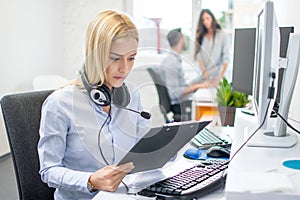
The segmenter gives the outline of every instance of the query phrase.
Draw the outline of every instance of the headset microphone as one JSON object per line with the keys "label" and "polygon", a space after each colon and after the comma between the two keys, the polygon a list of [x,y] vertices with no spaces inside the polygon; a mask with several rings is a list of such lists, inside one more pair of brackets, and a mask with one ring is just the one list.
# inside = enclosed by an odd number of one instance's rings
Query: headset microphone
{"label": "headset microphone", "polygon": [[147,112],[141,111],[143,112],[139,112],[125,107],[129,104],[130,100],[130,94],[127,87],[124,83],[121,87],[115,88],[114,87],[112,91],[104,84],[103,83],[100,87],[96,84],[93,85],[89,83],[89,82],[84,71],[85,64],[83,64],[83,65],[80,71],[79,71],[83,85],[88,92],[89,93],[89,97],[97,104],[101,106],[107,106],[113,104],[118,107],[122,109],[128,110],[139,114],[144,118],[146,119],[150,119],[151,118],[151,114]]}
{"label": "headset microphone", "polygon": [[137,111],[129,108],[124,107],[120,107],[120,108],[130,111],[140,114],[143,118],[148,119],[152,118],[151,117],[151,114],[147,112],[144,111],[140,112]]}

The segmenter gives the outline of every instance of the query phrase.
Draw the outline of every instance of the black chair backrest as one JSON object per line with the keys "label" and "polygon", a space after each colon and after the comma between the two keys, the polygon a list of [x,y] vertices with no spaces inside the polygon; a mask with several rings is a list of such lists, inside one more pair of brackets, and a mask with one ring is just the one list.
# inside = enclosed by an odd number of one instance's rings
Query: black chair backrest
{"label": "black chair backrest", "polygon": [[39,161],[37,149],[37,145],[39,138],[39,131],[41,112],[41,107],[44,101],[53,90],[49,90],[45,91],[39,91],[5,95],[1,100],[1,106],[11,151],[12,155],[19,195],[19,199],[24,200],[45,200],[54,199],[54,188],[49,188],[46,184],[42,182],[39,173]]}
{"label": "black chair backrest", "polygon": [[152,66],[148,68],[147,69],[156,87],[159,98],[160,109],[167,123],[168,122],[172,121],[168,118],[167,114],[170,112],[171,112],[171,101],[168,92],[168,90],[160,76],[159,70],[156,66]]}

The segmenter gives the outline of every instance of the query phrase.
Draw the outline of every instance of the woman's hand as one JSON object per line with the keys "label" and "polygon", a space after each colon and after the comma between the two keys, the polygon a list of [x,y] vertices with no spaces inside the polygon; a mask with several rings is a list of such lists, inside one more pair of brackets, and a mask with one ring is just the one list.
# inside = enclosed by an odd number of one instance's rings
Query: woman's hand
{"label": "woman's hand", "polygon": [[214,78],[214,79],[217,84],[219,84],[220,80],[221,81],[223,77],[222,75],[219,75]]}
{"label": "woman's hand", "polygon": [[214,88],[218,87],[219,83],[219,79],[217,78],[215,78],[211,80],[207,80],[208,89],[209,88]]}
{"label": "woman's hand", "polygon": [[210,75],[208,71],[206,70],[203,71],[203,75],[205,79],[205,80],[209,80],[210,79]]}
{"label": "woman's hand", "polygon": [[94,189],[112,192],[116,190],[124,177],[134,168],[133,162],[129,162],[118,166],[114,165],[109,165],[102,168],[90,176],[89,181],[94,188]]}

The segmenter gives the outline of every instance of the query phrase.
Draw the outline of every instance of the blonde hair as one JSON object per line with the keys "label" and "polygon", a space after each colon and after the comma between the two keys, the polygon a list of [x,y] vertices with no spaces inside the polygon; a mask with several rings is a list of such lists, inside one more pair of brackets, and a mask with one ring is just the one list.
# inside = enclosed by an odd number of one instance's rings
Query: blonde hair
{"label": "blonde hair", "polygon": [[[86,37],[85,60],[85,66],[84,71],[89,82],[89,83],[93,85],[97,84],[101,85],[105,82],[106,78],[106,69],[108,62],[110,51],[111,46],[113,41],[120,40],[124,40],[128,38],[128,37],[132,37],[138,41],[138,32],[134,24],[127,15],[111,10],[106,10],[101,12],[92,19],[88,26]],[[82,86],[82,82],[80,85]]]}

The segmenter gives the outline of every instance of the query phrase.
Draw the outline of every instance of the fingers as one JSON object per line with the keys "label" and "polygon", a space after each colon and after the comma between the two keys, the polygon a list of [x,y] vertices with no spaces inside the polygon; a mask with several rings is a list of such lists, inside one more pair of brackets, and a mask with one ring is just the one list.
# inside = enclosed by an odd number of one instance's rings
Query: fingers
{"label": "fingers", "polygon": [[208,81],[207,82],[208,87],[217,87],[219,82],[217,81],[219,80],[213,79]]}
{"label": "fingers", "polygon": [[205,79],[208,80],[210,77],[210,75],[208,71],[204,71],[206,72],[203,74]]}
{"label": "fingers", "polygon": [[134,166],[132,162],[128,162],[130,163],[126,163],[119,166],[113,165],[106,166],[96,172],[91,176],[90,180],[93,184],[95,188],[100,190],[111,191],[111,192],[116,190],[124,177],[134,168]]}
{"label": "fingers", "polygon": [[116,167],[116,170],[122,171],[128,173],[134,168],[134,166],[133,162],[127,162],[129,163],[125,163]]}

